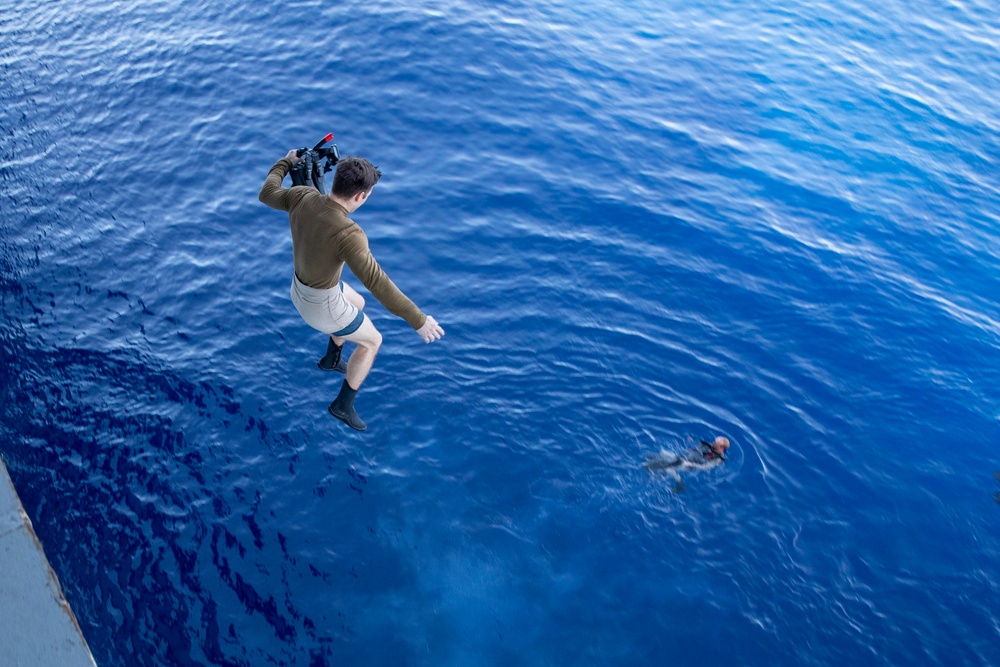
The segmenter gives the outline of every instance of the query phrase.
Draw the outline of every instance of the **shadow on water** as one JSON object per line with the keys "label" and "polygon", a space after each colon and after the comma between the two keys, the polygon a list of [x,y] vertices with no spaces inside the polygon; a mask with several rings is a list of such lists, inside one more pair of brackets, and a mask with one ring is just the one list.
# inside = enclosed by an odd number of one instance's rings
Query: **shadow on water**
{"label": "shadow on water", "polygon": [[[207,664],[246,665],[273,658],[279,645],[287,664],[328,665],[335,645],[354,636],[351,618],[361,561],[380,563],[383,570],[405,578],[406,566],[370,539],[374,521],[362,498],[367,479],[350,468],[337,470],[333,455],[305,447],[301,437],[271,431],[257,406],[238,400],[229,386],[189,380],[132,350],[104,352],[73,348],[46,349],[35,343],[13,315],[38,311],[39,294],[16,279],[12,252],[4,251],[0,276],[0,291],[7,316],[0,329],[0,450],[43,542],[100,665]],[[282,504],[281,484],[312,484],[311,507],[295,508]],[[317,527],[297,525],[302,514],[345,536],[335,552],[317,547]]]}

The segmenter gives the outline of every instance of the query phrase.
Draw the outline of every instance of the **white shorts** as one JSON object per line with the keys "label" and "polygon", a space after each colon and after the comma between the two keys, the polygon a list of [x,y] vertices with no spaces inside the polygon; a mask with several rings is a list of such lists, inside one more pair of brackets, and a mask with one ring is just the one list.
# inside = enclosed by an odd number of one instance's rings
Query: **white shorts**
{"label": "white shorts", "polygon": [[364,314],[346,299],[343,293],[343,282],[329,289],[318,289],[309,287],[300,282],[294,274],[290,290],[291,300],[302,318],[309,326],[323,333],[339,337],[354,333],[361,325],[364,319]]}

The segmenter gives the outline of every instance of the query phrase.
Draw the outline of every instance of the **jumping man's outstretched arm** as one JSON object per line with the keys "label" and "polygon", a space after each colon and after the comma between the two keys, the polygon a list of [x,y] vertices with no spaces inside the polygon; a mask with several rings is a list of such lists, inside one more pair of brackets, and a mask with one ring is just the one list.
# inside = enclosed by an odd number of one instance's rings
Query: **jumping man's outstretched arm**
{"label": "jumping man's outstretched arm", "polygon": [[381,268],[370,251],[367,238],[361,230],[357,229],[346,236],[344,246],[347,251],[345,259],[348,266],[354,274],[387,310],[408,322],[427,344],[444,336],[444,331],[434,318],[422,313],[419,309],[389,278]]}

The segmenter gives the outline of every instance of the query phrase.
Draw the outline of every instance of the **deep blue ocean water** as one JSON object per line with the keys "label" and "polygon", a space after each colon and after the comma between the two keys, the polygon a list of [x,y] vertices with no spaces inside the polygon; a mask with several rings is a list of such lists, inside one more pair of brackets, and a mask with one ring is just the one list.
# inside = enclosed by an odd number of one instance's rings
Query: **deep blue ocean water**
{"label": "deep blue ocean water", "polygon": [[[1000,372],[1000,14],[993,0],[715,2],[637,1],[251,3],[81,0],[75,3],[0,2],[0,450],[100,666],[147,665],[1000,665]],[[300,321],[287,297],[292,257],[286,219],[255,197],[269,166],[290,148],[310,145],[331,130],[343,153],[366,155],[385,172],[370,202],[355,215],[388,275],[448,332],[430,347],[370,298],[369,311],[386,341],[357,403],[370,431],[356,435],[325,414],[341,379],[315,369],[326,341]],[[735,443],[725,467],[685,478],[683,490],[641,469],[645,456],[721,433]]]}

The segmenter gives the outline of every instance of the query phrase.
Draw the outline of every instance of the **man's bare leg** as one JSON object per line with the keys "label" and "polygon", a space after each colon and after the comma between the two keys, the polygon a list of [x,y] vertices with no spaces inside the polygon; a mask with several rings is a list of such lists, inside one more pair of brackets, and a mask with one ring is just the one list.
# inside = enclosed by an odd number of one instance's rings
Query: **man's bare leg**
{"label": "man's bare leg", "polygon": [[[342,349],[346,338],[333,336],[331,335],[325,355],[317,364],[322,370],[333,371],[346,372],[347,367],[347,363],[342,360]],[[363,310],[365,306],[365,298],[345,282],[343,292],[346,299],[359,310]]]}
{"label": "man's bare leg", "polygon": [[328,408],[329,413],[358,431],[366,430],[366,425],[357,414],[354,407],[354,400],[359,389],[369,373],[382,342],[382,337],[369,318],[365,316],[360,327],[354,333],[342,337],[346,340],[357,344],[357,348],[351,357],[347,366],[346,375],[339,394]]}

